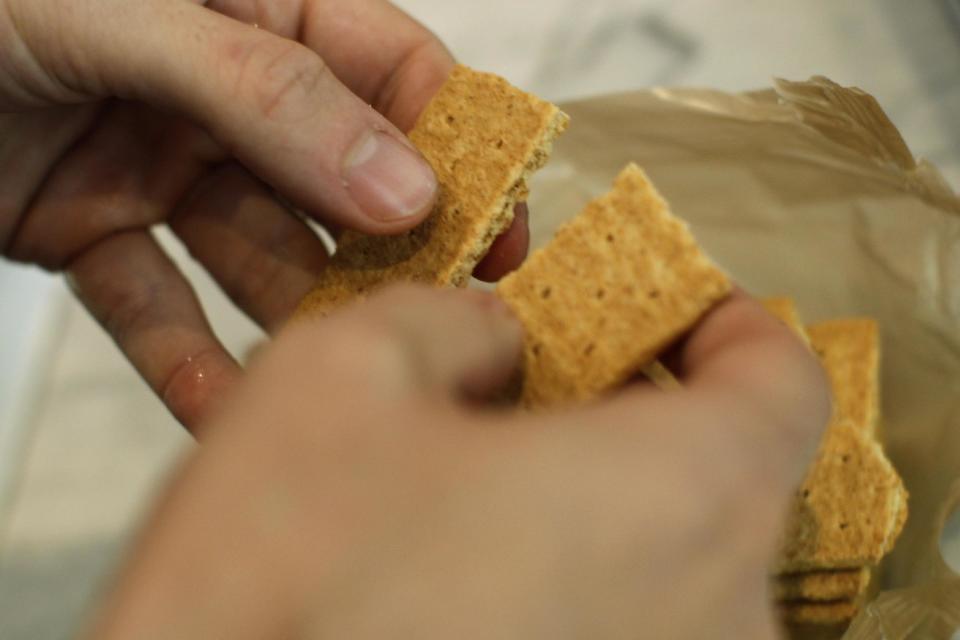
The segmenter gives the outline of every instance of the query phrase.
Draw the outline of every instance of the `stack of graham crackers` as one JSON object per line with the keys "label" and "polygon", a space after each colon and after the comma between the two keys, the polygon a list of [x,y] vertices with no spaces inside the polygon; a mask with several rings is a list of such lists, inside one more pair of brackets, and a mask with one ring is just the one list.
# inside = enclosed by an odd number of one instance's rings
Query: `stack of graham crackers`
{"label": "stack of graham crackers", "polygon": [[[609,193],[589,203],[581,214],[561,228],[551,242],[498,284],[497,292],[522,322],[526,331],[519,402],[530,410],[588,400],[618,387],[641,370],[664,388],[679,384],[655,359],[731,291],[731,283],[700,249],[685,223],[673,215],[640,168],[631,164],[620,173]],[[344,233],[328,268],[298,309],[298,316],[323,315],[395,281],[410,281],[439,286],[463,286],[497,235],[512,223],[514,205],[525,197],[529,175],[545,164],[553,141],[567,125],[567,117],[554,106],[510,86],[503,79],[458,66],[420,118],[410,137],[437,172],[441,191],[435,210],[424,224],[401,236],[375,237]],[[768,308],[792,327],[821,357],[834,385],[835,411],[816,460],[798,493],[774,572],[773,593],[786,622],[828,625],[847,623],[864,601],[877,562],[890,550],[906,519],[906,494],[878,439],[877,327],[871,320],[837,320],[804,328],[791,301],[768,300]]]}
{"label": "stack of graham crackers", "polygon": [[816,458],[796,496],[786,530],[782,551],[776,563],[773,590],[784,620],[797,625],[844,626],[855,616],[877,582],[877,564],[892,548],[907,518],[907,494],[899,477],[883,452],[879,421],[879,334],[876,322],[868,318],[844,318],[803,326],[791,300],[782,298],[765,301],[768,310],[788,324],[818,355],[830,379],[834,400],[833,413]]}

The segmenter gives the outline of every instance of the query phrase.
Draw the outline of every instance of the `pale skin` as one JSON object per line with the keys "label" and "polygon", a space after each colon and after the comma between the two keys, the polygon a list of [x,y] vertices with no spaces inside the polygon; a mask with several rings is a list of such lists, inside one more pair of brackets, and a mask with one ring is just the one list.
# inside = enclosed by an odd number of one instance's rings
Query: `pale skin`
{"label": "pale skin", "polygon": [[667,393],[639,383],[590,406],[535,416],[481,408],[475,400],[503,385],[515,367],[522,332],[508,312],[486,293],[397,289],[330,319],[290,329],[253,367],[234,400],[214,419],[205,445],[185,462],[146,527],[90,638],[544,638],[777,638],[765,585],[788,498],[830,407],[821,372],[801,344],[754,301],[740,293],[711,313],[676,356],[685,390]]}
{"label": "pale skin", "polygon": [[[669,393],[636,383],[585,406],[532,415],[491,408],[482,402],[508,382],[518,363],[523,331],[505,307],[489,294],[400,287],[322,321],[280,329],[326,260],[320,244],[281,202],[292,202],[333,227],[390,234],[422,220],[435,196],[435,182],[402,137],[451,67],[450,56],[432,34],[380,0],[218,1],[203,5],[185,0],[0,0],[0,245],[8,257],[67,271],[77,294],[155,390],[203,443],[178,468],[88,630],[89,638],[624,638],[777,637],[765,582],[785,508],[830,410],[823,374],[802,344],[742,292],[710,312],[670,360],[686,388]],[[147,232],[148,225],[167,222],[240,307],[278,337],[243,374],[212,335],[192,291]],[[527,235],[522,219],[500,242],[482,273],[493,280],[522,259]],[[384,150],[384,164],[358,165],[372,137]]]}
{"label": "pale skin", "polygon": [[[427,30],[384,0],[212,0],[206,3],[182,0],[0,0],[0,250],[6,257],[66,273],[75,292],[178,419],[194,430],[210,407],[239,377],[241,371],[212,333],[191,288],[147,231],[152,224],[167,224],[242,310],[269,332],[278,331],[328,260],[322,244],[282,202],[294,203],[331,229],[352,228],[371,233],[395,233],[416,225],[428,212],[436,194],[436,178],[403,136],[454,65],[448,50]],[[495,245],[477,275],[491,281],[516,266],[527,252],[526,208],[521,208],[516,223]],[[372,139],[381,153],[370,156]]]}

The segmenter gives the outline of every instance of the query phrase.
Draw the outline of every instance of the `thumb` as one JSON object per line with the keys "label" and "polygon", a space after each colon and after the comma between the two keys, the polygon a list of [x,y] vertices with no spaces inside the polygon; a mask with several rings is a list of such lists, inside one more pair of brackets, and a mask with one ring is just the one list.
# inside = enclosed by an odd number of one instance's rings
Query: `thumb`
{"label": "thumb", "polygon": [[[52,58],[46,66],[74,77],[66,82],[91,95],[128,97],[180,111],[206,128],[230,152],[256,174],[306,210],[322,213],[335,224],[371,233],[398,232],[415,225],[428,213],[438,190],[433,171],[400,131],[343,85],[315,52],[299,43],[236,21],[187,0],[149,0],[132,3],[123,0],[99,1],[86,10],[38,17],[34,32],[38,40],[50,40],[48,19],[56,19],[72,53],[69,65]],[[65,50],[61,47],[37,47],[53,58]]]}
{"label": "thumb", "polygon": [[817,359],[784,325],[763,309],[759,303],[741,291],[736,292],[708,314],[679,352],[679,368],[687,388],[711,406],[716,418],[714,424],[730,423],[723,427],[724,436],[741,433],[752,450],[746,454],[774,461],[784,488],[792,490],[807,469],[831,412],[829,383]]}

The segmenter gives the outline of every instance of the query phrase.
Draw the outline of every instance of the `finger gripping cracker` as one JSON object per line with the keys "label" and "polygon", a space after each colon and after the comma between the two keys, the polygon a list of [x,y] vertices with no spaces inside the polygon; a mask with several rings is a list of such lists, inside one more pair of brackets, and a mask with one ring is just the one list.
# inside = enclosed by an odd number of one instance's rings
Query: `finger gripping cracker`
{"label": "finger gripping cracker", "polygon": [[588,204],[582,213],[559,229],[552,242],[532,255],[520,269],[503,279],[496,290],[526,327],[521,403],[530,408],[587,400],[624,383],[691,327],[709,309],[731,291],[731,283],[700,249],[685,223],[672,215],[641,169],[632,163],[617,177],[612,191]]}
{"label": "finger gripping cracker", "polygon": [[554,140],[565,128],[569,119],[557,107],[513,87],[499,77],[458,66],[421,115],[409,138],[435,170],[439,185],[438,201],[428,219],[410,232],[393,236],[370,236],[346,231],[338,242],[337,251],[310,294],[301,303],[298,314],[325,314],[388,283],[407,281],[439,286],[465,286],[475,266],[483,258],[495,238],[512,224],[515,204],[527,197],[527,178],[546,163]]}

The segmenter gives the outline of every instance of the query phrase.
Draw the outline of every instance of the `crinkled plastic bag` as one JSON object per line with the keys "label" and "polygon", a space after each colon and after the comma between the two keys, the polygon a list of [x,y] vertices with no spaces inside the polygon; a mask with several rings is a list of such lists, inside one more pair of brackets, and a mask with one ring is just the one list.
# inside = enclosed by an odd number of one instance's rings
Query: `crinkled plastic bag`
{"label": "crinkled plastic bag", "polygon": [[[778,81],[772,90],[735,95],[713,91],[664,89],[596,98],[563,105],[573,120],[548,166],[535,179],[531,202],[534,246],[547,240],[559,223],[576,214],[589,199],[608,190],[615,175],[629,161],[640,163],[708,250],[747,289],[759,295],[793,296],[808,323],[837,316],[869,315],[879,319],[882,335],[882,412],[888,452],[910,492],[910,518],[892,554],[882,562],[882,592],[866,606],[844,636],[855,640],[950,639],[960,626],[960,580],[940,557],[938,542],[945,519],[960,498],[960,412],[960,201],[931,164],[916,161],[898,132],[871,96],[859,90],[841,87],[822,77],[805,82]],[[955,526],[947,542],[960,549],[960,526]]]}

